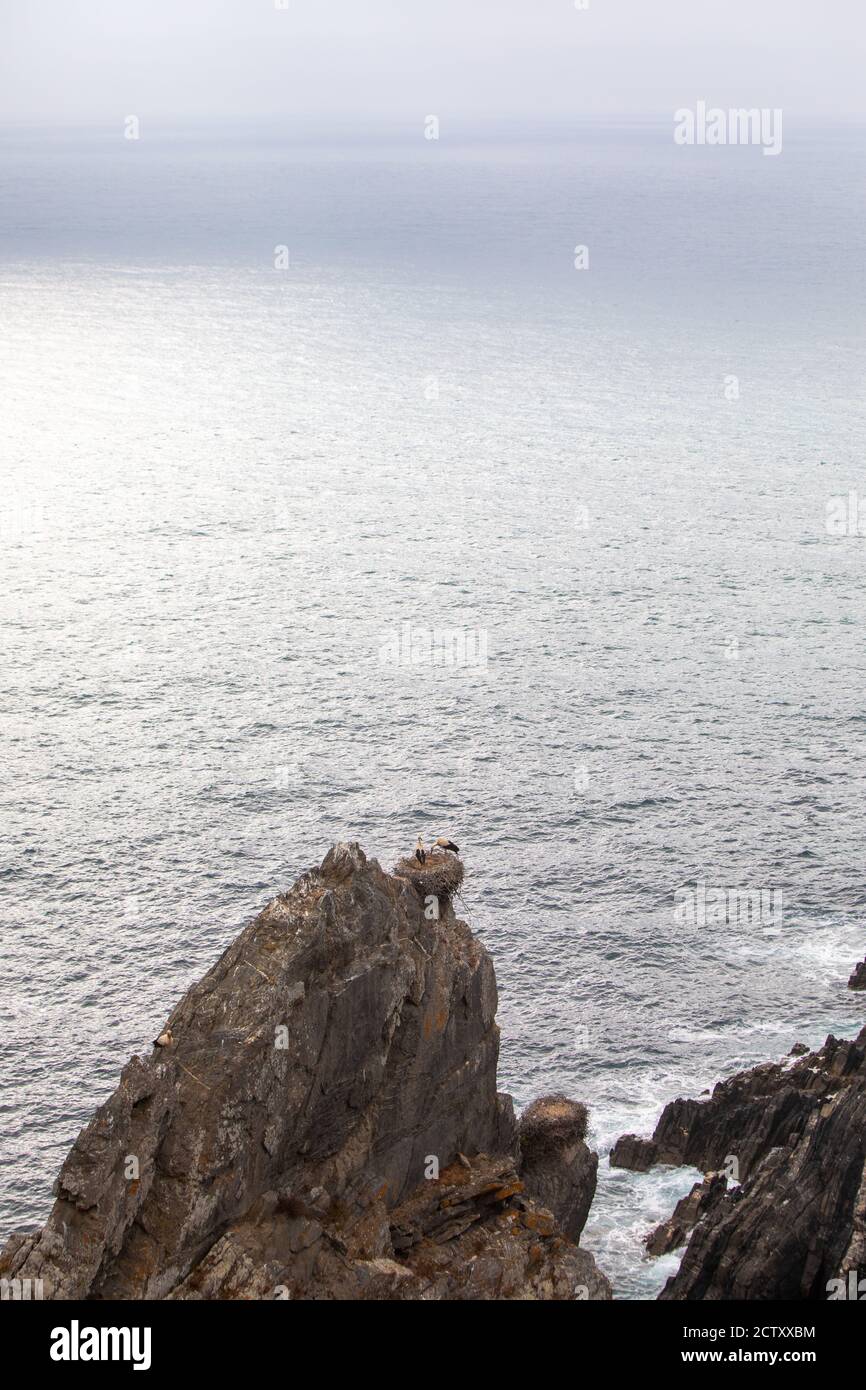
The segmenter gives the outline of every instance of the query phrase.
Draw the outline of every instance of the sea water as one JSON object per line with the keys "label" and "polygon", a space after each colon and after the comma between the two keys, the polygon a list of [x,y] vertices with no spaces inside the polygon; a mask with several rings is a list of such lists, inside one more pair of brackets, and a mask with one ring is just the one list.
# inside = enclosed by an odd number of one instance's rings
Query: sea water
{"label": "sea water", "polygon": [[[610,1170],[606,1151],[622,1131],[649,1132],[667,1099],[700,1093],[731,1071],[862,1026],[863,1004],[844,984],[864,948],[864,527],[827,523],[864,494],[864,141],[853,127],[799,128],[788,119],[783,151],[677,146],[666,122],[456,131],[434,143],[411,131],[304,133],[285,128],[108,132],[8,131],[0,140],[0,368],[2,372],[2,863],[0,1234],[44,1221],[61,1158],[132,1052],[146,1050],[180,994],[207,969],[257,907],[346,837],[389,866],[418,836],[453,835],[467,864],[462,910],[495,959],[500,990],[501,1084],[520,1104],[557,1087],[586,1102],[600,1162],[598,1193],[584,1239],[623,1297],[654,1297],[679,1257],[646,1260],[641,1240],[698,1175],[674,1169],[636,1175]],[[723,892],[723,912],[676,913],[698,883]],[[779,895],[781,916],[745,910],[760,891]]]}

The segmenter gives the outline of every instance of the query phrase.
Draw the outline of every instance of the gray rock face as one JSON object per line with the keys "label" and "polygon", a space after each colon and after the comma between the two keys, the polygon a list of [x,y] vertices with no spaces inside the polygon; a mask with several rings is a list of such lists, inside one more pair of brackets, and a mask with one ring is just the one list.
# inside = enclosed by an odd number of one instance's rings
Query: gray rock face
{"label": "gray rock face", "polygon": [[[0,1258],[0,1275],[42,1278],[49,1298],[464,1297],[609,1297],[609,1287],[592,1262],[554,1229],[539,1238],[532,1222],[551,1219],[500,1174],[486,1177],[500,1197],[464,1195],[475,1217],[439,1242],[439,1271],[424,1265],[413,1246],[403,1259],[392,1238],[396,1211],[417,1191],[448,1213],[455,1185],[443,1177],[462,1153],[461,1174],[517,1148],[511,1099],[496,1094],[497,992],[491,959],[446,902],[433,920],[411,882],[385,873],[354,844],[336,846],[287,893],[271,901],[177,1006],[167,1023],[173,1041],[124,1067],[118,1088],[79,1135],[58,1176],[55,1207],[41,1233],[11,1238]],[[472,1243],[480,1264],[467,1293],[446,1255],[463,1241]],[[576,1283],[594,1292],[574,1295]]]}
{"label": "gray rock face", "polygon": [[766,1063],[717,1084],[708,1100],[678,1099],[666,1105],[650,1141],[630,1135],[619,1138],[611,1153],[611,1165],[645,1171],[656,1163],[694,1166],[706,1172],[726,1168],[728,1158],[735,1158],[741,1183],[757,1162],[804,1127],[810,1113],[820,1108],[826,1096],[845,1086],[862,1082],[864,1033],[855,1042],[829,1038],[820,1052],[807,1054],[794,1064]]}
{"label": "gray rock face", "polygon": [[[655,1162],[694,1164],[706,1172],[736,1163],[741,1185],[713,1198],[710,1208],[694,1229],[678,1272],[667,1284],[662,1299],[826,1299],[831,1282],[866,1266],[866,1028],[853,1042],[828,1038],[823,1048],[792,1063],[763,1065],[717,1085],[707,1102],[676,1100],[664,1110],[651,1142]],[[631,1137],[617,1144],[621,1159],[645,1158],[647,1150]]]}

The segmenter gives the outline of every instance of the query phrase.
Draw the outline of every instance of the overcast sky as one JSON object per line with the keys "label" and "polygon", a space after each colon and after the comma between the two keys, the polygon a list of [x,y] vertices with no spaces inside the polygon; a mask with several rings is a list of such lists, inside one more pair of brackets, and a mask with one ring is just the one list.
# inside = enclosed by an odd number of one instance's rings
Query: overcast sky
{"label": "overcast sky", "polygon": [[570,0],[288,0],[284,10],[280,0],[0,0],[0,120],[38,124],[106,123],[132,113],[149,120],[278,115],[364,121],[415,122],[421,116],[551,119],[584,114],[665,114],[701,98],[718,105],[781,106],[789,113],[866,117],[865,69],[866,0],[592,0],[583,12]]}

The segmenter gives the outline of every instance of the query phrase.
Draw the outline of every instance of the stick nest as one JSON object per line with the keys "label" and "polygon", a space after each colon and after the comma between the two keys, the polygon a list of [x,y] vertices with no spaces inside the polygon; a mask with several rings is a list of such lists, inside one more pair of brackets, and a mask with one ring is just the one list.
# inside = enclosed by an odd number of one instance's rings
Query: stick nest
{"label": "stick nest", "polygon": [[398,861],[393,871],[394,875],[408,880],[423,897],[434,896],[441,900],[450,901],[462,884],[464,876],[464,867],[462,861],[455,855],[449,852],[435,853],[428,852],[426,863],[422,865],[413,855],[405,857]]}
{"label": "stick nest", "polygon": [[521,1116],[519,1127],[520,1145],[525,1157],[536,1160],[550,1153],[560,1151],[578,1143],[585,1138],[588,1120],[586,1105],[571,1100],[562,1093],[558,1092],[533,1101]]}

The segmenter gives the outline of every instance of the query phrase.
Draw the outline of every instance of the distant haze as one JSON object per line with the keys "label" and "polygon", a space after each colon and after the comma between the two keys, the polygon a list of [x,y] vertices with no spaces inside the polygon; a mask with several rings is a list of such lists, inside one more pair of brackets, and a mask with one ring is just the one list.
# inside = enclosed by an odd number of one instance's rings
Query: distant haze
{"label": "distant haze", "polygon": [[431,112],[443,119],[514,118],[558,119],[578,115],[665,114],[701,98],[722,105],[777,107],[806,115],[854,117],[866,116],[866,85],[862,81],[866,11],[861,0],[617,0],[589,0],[585,11],[570,0],[294,0],[196,0],[0,0],[0,120],[41,125],[89,123],[113,125],[127,113],[155,122],[285,116],[327,120],[412,122]]}

